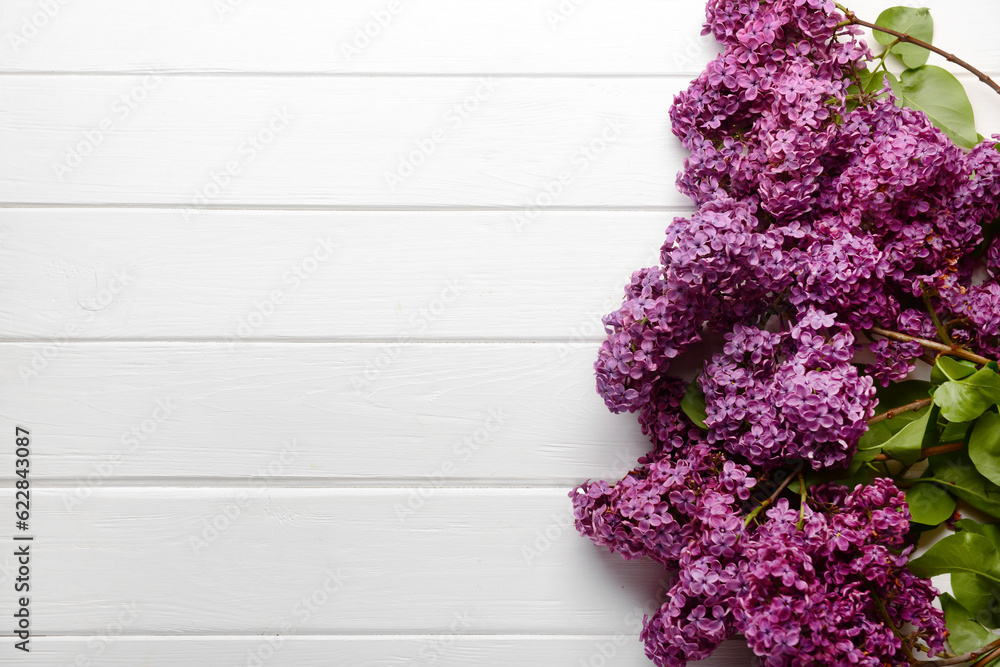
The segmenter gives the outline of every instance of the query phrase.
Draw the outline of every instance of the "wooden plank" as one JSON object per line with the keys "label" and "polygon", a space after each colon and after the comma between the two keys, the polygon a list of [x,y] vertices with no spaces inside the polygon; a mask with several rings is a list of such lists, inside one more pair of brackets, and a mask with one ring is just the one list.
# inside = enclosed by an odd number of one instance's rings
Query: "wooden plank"
{"label": "wooden plank", "polygon": [[[7,106],[0,118],[0,188],[7,203],[42,204],[174,206],[183,221],[192,221],[205,207],[356,208],[506,208],[526,210],[561,208],[685,208],[691,203],[672,186],[686,154],[670,132],[666,114],[675,93],[688,84],[685,78],[447,78],[421,77],[317,78],[302,86],[302,77],[96,76],[53,77],[27,75],[0,78],[0,96]],[[986,135],[1000,125],[1000,106],[991,90],[963,75],[977,109],[979,126]]]}
{"label": "wooden plank", "polygon": [[[61,72],[95,71],[230,72],[386,73],[677,74],[695,74],[717,50],[713,40],[699,35],[704,18],[704,3],[678,0],[570,0],[539,3],[533,0],[344,0],[333,3],[320,0],[259,1],[225,0],[209,3],[198,0],[108,0],[98,3],[70,3],[65,0],[7,0],[0,24],[0,72],[56,71]],[[936,43],[987,71],[1000,71],[1000,48],[995,43],[991,20],[968,20],[968,16],[993,16],[990,0],[967,0],[958,13],[947,0],[915,0],[908,5],[929,7],[936,20]],[[864,19],[874,21],[888,4],[874,0],[856,0],[849,5]],[[936,56],[933,62],[955,68]]]}
{"label": "wooden plank", "polygon": [[538,2],[531,0],[349,0],[336,2],[301,0],[260,2],[177,0],[167,4],[150,0],[115,0],[79,4],[55,0],[51,18],[41,15],[38,0],[9,0],[0,21],[0,71],[117,71],[141,69],[210,72],[415,73],[688,73],[711,48],[710,40],[698,38],[705,11],[700,4],[654,0]]}
{"label": "wooden plank", "polygon": [[286,339],[343,340],[556,340],[596,343],[605,337],[600,318],[621,304],[623,287],[635,269],[655,264],[672,214],[664,212],[578,212],[544,211],[522,223],[516,212],[376,212],[204,211],[187,223],[174,210],[0,208],[0,339],[206,339],[231,340]]}
{"label": "wooden plank", "polygon": [[[521,344],[413,344],[396,348],[379,344],[241,344],[171,343],[65,344],[26,343],[2,345],[0,424],[12,433],[16,425],[30,430],[39,444],[33,455],[39,478],[50,484],[73,484],[78,497],[89,495],[90,488],[123,482],[159,484],[172,479],[207,485],[259,483],[354,486],[401,484],[427,487],[487,484],[575,484],[586,478],[622,477],[650,447],[633,416],[609,414],[595,390],[592,369],[597,345]],[[0,447],[0,476],[9,479],[14,470],[13,449]]]}
{"label": "wooden plank", "polygon": [[[661,565],[648,560],[626,561],[576,534],[566,489],[444,489],[420,504],[412,502],[412,489],[176,489],[146,488],[100,488],[81,508],[65,509],[60,489],[35,489],[32,494],[31,543],[31,619],[35,634],[90,635],[117,621],[123,609],[133,610],[126,634],[436,634],[459,624],[464,634],[611,634],[636,632],[635,608],[657,600],[667,576]],[[0,606],[13,609],[13,586],[1,587]],[[12,491],[3,492],[3,502],[12,503]]]}
{"label": "wooden plank", "polygon": [[[73,665],[78,656],[99,660],[102,667],[174,667],[188,664],[257,667],[328,667],[332,664],[371,667],[378,665],[434,665],[438,667],[522,667],[526,665],[542,665],[548,667],[648,667],[652,663],[644,656],[642,643],[637,635],[555,636],[473,636],[453,634],[392,637],[353,636],[289,637],[144,637],[116,636],[113,628],[93,638],[71,637],[40,637],[32,640],[31,664]],[[721,646],[711,659],[698,663],[698,667],[728,667],[751,664],[751,655],[746,646],[735,640]]]}
{"label": "wooden plank", "polygon": [[673,95],[688,83],[685,78],[591,78],[387,77],[347,78],[168,76],[94,76],[52,77],[27,75],[0,78],[0,96],[5,106],[0,118],[0,187],[4,201],[29,203],[174,205],[185,221],[197,215],[196,207],[239,206],[386,208],[397,207],[623,208],[685,206],[689,202],[671,186],[684,157],[665,120]]}

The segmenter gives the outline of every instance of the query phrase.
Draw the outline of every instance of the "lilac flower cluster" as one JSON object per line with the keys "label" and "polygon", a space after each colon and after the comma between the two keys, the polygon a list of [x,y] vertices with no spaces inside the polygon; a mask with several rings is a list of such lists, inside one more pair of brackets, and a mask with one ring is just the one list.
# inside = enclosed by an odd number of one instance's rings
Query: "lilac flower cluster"
{"label": "lilac flower cluster", "polygon": [[[983,227],[995,219],[1000,208],[1000,154],[992,139],[965,153],[921,113],[895,105],[892,95],[848,107],[849,87],[871,53],[849,28],[838,27],[843,18],[827,0],[714,0],[708,4],[707,28],[725,47],[671,107],[672,129],[690,153],[677,185],[698,207],[690,218],[677,218],[667,231],[659,265],[635,274],[622,307],[604,319],[609,333],[595,366],[599,391],[612,411],[643,411],[673,359],[710,331],[726,333],[737,323],[763,325],[771,315],[791,320],[813,308],[834,314],[839,321],[857,330],[894,326],[906,312],[920,306],[926,291],[942,318],[951,319],[956,338],[985,351],[1000,348],[1000,240],[983,249]],[[907,349],[880,347],[870,373],[880,381],[899,375]]]}
{"label": "lilac flower cluster", "polygon": [[675,460],[665,457],[648,459],[612,487],[605,481],[587,482],[571,492],[577,529],[584,535],[629,559],[648,556],[671,569],[677,569],[684,555],[710,554],[718,558],[732,558],[742,529],[739,502],[748,499],[755,480],[749,476],[749,468],[726,459],[722,453],[704,444],[692,444]]}
{"label": "lilac flower cluster", "polygon": [[682,456],[644,459],[644,463],[612,487],[605,482],[588,482],[571,492],[578,531],[628,559],[647,556],[680,573],[662,613],[646,624],[643,633],[648,645],[656,645],[675,665],[708,657],[734,630],[733,619],[739,582],[737,560],[744,531],[740,502],[748,500],[756,481],[748,475],[749,468],[727,459],[722,453],[703,443],[687,446]]}
{"label": "lilac flower cluster", "polygon": [[872,486],[860,486],[849,494],[845,486],[815,489],[816,503],[825,505],[830,511],[814,511],[809,505],[802,512],[791,509],[783,498],[767,514],[769,519],[745,540],[741,573],[742,593],[738,596],[737,625],[765,667],[793,667],[817,664],[874,667],[909,663],[901,640],[894,631],[910,623],[932,652],[943,651],[946,634],[942,612],[932,605],[939,592],[905,568],[910,547],[899,551],[910,521],[904,495],[888,479],[880,478]]}
{"label": "lilac flower cluster", "polygon": [[883,386],[888,387],[891,383],[903,380],[917,368],[913,360],[922,354],[923,350],[920,344],[914,341],[894,341],[886,339],[881,339],[869,346],[876,360],[868,366],[871,376]]}
{"label": "lilac flower cluster", "polygon": [[687,389],[687,384],[679,378],[667,378],[656,384],[652,394],[640,413],[638,418],[643,434],[649,436],[655,447],[655,454],[660,455],[670,452],[682,450],[690,443],[704,441],[703,432],[688,420],[681,411],[681,401]]}
{"label": "lilac flower cluster", "polygon": [[887,477],[850,491],[844,486],[826,485],[810,489],[809,503],[796,511],[781,497],[759,526],[745,528],[740,503],[747,501],[756,483],[748,467],[737,464],[706,444],[694,444],[680,458],[650,458],[613,486],[602,481],[583,484],[571,493],[578,531],[629,559],[647,556],[678,572],[664,604],[645,622],[641,635],[648,655],[658,667],[679,667],[709,657],[722,641],[740,632],[767,667],[803,667],[814,664],[870,667],[909,664],[896,630],[908,624],[931,652],[941,651],[946,634],[942,613],[932,604],[939,592],[905,568],[911,548],[903,546],[910,519],[904,496]]}
{"label": "lilac flower cluster", "polygon": [[738,324],[727,336],[723,351],[713,357],[700,378],[706,401],[708,433],[707,440],[759,467],[769,469],[796,459],[804,459],[814,469],[845,465],[853,455],[858,441],[867,429],[867,420],[874,415],[875,391],[871,377],[861,376],[852,364],[854,337],[847,327],[836,323],[834,316],[811,308],[789,331],[776,333]]}
{"label": "lilac flower cluster", "polygon": [[640,636],[645,643],[647,656],[659,667],[681,667],[691,660],[702,660],[708,658],[722,642],[737,630],[734,614],[738,603],[737,595],[742,588],[739,564],[733,559],[720,559],[711,555],[698,557],[685,554],[680,564],[677,580],[667,594],[669,599],[652,616],[646,618]]}
{"label": "lilac flower cluster", "polygon": [[[724,638],[741,633],[766,667],[864,667],[909,665],[912,651],[942,652],[946,633],[933,586],[907,570],[909,515],[904,495],[886,478],[853,489],[834,485],[809,486],[801,475],[796,499],[773,481],[789,471],[845,471],[876,409],[876,382],[885,387],[910,375],[924,350],[920,342],[889,339],[879,330],[890,329],[922,339],[966,345],[983,354],[1000,355],[1000,134],[968,151],[957,146],[922,113],[900,106],[890,91],[863,92],[859,83],[872,54],[831,0],[708,0],[705,34],[713,34],[724,50],[675,100],[670,112],[673,131],[689,153],[676,184],[696,205],[691,217],[675,219],[666,232],[658,264],[634,273],[620,308],[603,318],[608,334],[595,363],[597,389],[612,412],[634,412],[655,448],[620,482],[589,481],[571,492],[578,531],[628,559],[650,557],[677,573],[666,601],[643,625],[647,654],[658,667],[678,667],[708,657]],[[672,361],[703,340],[717,349],[696,377],[697,393],[669,372]]]}

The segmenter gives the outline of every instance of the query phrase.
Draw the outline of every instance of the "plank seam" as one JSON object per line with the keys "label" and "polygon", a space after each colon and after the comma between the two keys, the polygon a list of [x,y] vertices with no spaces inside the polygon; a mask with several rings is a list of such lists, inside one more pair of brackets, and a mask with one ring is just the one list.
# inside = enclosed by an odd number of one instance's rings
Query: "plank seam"
{"label": "plank seam", "polygon": [[[482,338],[452,339],[420,339],[402,334],[395,336],[375,337],[362,339],[342,338],[277,338],[241,339],[233,346],[298,344],[309,345],[375,345],[382,346],[388,344],[423,345],[533,345],[580,346],[601,343],[605,336],[598,337],[544,338],[539,337],[527,339]],[[30,345],[35,344],[51,344],[54,340],[62,345],[77,344],[139,344],[224,345],[229,346],[233,341],[229,338],[193,338],[171,337],[129,338],[68,338],[64,336],[51,336],[32,338],[0,338],[0,344]],[[405,343],[400,343],[400,337],[406,337]]]}
{"label": "plank seam", "polygon": [[[126,631],[115,636],[115,641],[203,641],[207,640],[244,641],[248,639],[280,636],[293,641],[358,641],[385,640],[420,640],[448,635],[464,640],[494,641],[498,639],[511,640],[537,640],[541,639],[582,641],[599,640],[613,640],[622,636],[638,638],[638,633],[600,634],[532,633],[460,633],[454,634],[443,628],[444,632],[411,633],[329,634],[289,634],[258,632],[249,631],[245,634],[201,634],[194,632],[187,632],[182,635],[174,634],[130,634]],[[60,641],[74,641],[103,635],[96,630],[93,635],[83,634],[32,633],[32,640],[41,639]],[[14,635],[0,634],[0,639],[12,639]]]}
{"label": "plank seam", "polygon": [[[496,212],[508,213],[534,210],[523,206],[460,206],[408,205],[310,205],[296,206],[273,204],[203,206],[180,203],[136,203],[0,202],[0,209],[108,209],[222,211],[329,212]],[[692,205],[638,206],[561,206],[553,205],[544,207],[546,212],[595,212],[599,213],[628,212],[644,213],[648,212],[669,213],[681,211],[692,212]]]}

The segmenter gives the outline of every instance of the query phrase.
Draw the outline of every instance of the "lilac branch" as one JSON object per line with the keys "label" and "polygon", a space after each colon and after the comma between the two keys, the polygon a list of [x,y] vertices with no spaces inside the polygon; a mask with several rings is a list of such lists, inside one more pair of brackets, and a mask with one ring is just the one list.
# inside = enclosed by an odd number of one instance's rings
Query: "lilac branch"
{"label": "lilac branch", "polygon": [[1000,95],[1000,85],[983,72],[955,55],[905,33],[901,32],[859,19],[851,10],[841,7],[847,19],[840,25],[858,25],[894,36],[898,41],[915,45],[937,54],[972,73],[980,80]]}
{"label": "lilac branch", "polygon": [[917,411],[933,403],[933,398],[927,398],[916,401],[912,403],[888,410],[881,414],[874,417],[867,422],[869,426],[884,420],[891,419],[901,414],[911,411]]}
{"label": "lilac branch", "polygon": [[916,342],[926,349],[933,350],[941,354],[962,358],[984,366],[992,360],[955,345],[950,346],[945,344],[888,330],[877,327],[872,327],[871,333],[894,340],[906,342]]}

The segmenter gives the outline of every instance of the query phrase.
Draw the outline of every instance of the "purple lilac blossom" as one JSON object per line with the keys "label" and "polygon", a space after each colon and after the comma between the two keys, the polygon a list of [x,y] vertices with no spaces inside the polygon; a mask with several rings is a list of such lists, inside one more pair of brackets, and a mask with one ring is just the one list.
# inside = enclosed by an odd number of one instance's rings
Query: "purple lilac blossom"
{"label": "purple lilac blossom", "polygon": [[896,629],[912,623],[933,653],[943,650],[946,633],[942,612],[932,605],[939,592],[905,568],[910,547],[900,550],[910,522],[904,495],[888,478],[878,478],[871,486],[860,486],[848,494],[846,487],[816,488],[817,504],[825,497],[832,509],[829,513],[806,508],[800,530],[800,511],[791,509],[784,498],[767,512],[768,520],[745,540],[742,593],[738,596],[737,625],[766,667],[796,667],[815,664],[836,666],[858,665],[874,667],[909,664],[900,640],[886,623],[875,599],[882,601],[887,615]]}
{"label": "purple lilac blossom", "polygon": [[706,401],[708,441],[767,470],[792,460],[803,459],[813,469],[844,466],[854,454],[858,441],[867,429],[867,420],[874,415],[875,391],[872,378],[861,376],[852,364],[854,337],[848,328],[837,323],[833,315],[810,308],[788,332],[774,333],[738,324],[727,337],[723,351],[713,357],[700,378]]}
{"label": "purple lilac blossom", "polygon": [[734,557],[743,528],[739,503],[748,499],[755,480],[748,476],[749,467],[727,460],[722,453],[704,444],[692,444],[675,461],[668,457],[648,459],[613,486],[603,481],[590,481],[571,491],[577,530],[597,543],[630,559],[646,556],[676,570],[684,553],[710,554],[718,558]]}
{"label": "purple lilac blossom", "polygon": [[643,434],[648,436],[655,446],[655,455],[661,455],[667,452],[680,451],[692,442],[699,442],[703,440],[703,432],[691,423],[681,410],[681,401],[689,384],[680,378],[668,377],[662,379],[653,386],[649,401],[644,406],[639,415],[639,421]]}
{"label": "purple lilac blossom", "polygon": [[[928,306],[944,321],[952,339],[983,354],[1000,355],[1000,239],[995,221],[1000,213],[1000,134],[968,151],[959,148],[921,112],[900,107],[891,93],[849,100],[856,74],[873,56],[831,0],[708,0],[706,29],[724,49],[674,102],[669,113],[674,133],[689,153],[676,185],[696,206],[692,216],[675,219],[667,230],[658,265],[634,273],[620,308],[604,317],[607,334],[595,364],[598,391],[612,412],[634,412],[655,448],[620,482],[589,481],[571,492],[578,531],[630,560],[647,556],[678,573],[665,603],[643,623],[647,655],[659,667],[677,667],[707,657],[726,638],[741,632],[766,667],[909,665],[895,628],[913,627],[932,653],[943,650],[946,633],[931,584],[907,571],[909,515],[903,494],[886,478],[855,489],[833,485],[810,487],[804,508],[782,498],[744,527],[750,492],[760,480],[797,461],[814,470],[842,467],[850,460],[875,408],[875,381],[886,387],[913,372],[921,345],[871,337],[874,326],[941,342]],[[696,379],[705,397],[706,431],[695,427],[679,407],[688,384],[670,375],[670,364],[709,334],[724,334],[725,342]],[[870,351],[872,363],[855,364],[858,350]]]}
{"label": "purple lilac blossom", "polygon": [[[941,293],[935,304],[956,321],[957,337],[986,351],[999,348],[1000,245],[993,241],[985,254],[985,279],[976,277],[974,254],[984,240],[983,226],[996,219],[1000,202],[1000,155],[991,139],[965,153],[920,112],[897,106],[891,95],[850,109],[846,106],[851,70],[871,56],[851,28],[837,27],[842,17],[829,2],[818,0],[753,1],[709,2],[707,28],[726,48],[676,100],[671,110],[672,130],[691,153],[677,181],[698,207],[690,218],[677,218],[668,229],[659,267],[648,268],[630,286],[621,309],[607,316],[608,338],[595,365],[599,391],[613,412],[642,410],[671,360],[702,338],[705,329],[720,332],[759,320],[777,306],[801,312],[813,307],[832,313],[856,330],[894,326],[928,289]],[[869,372],[879,381],[898,373],[900,356],[882,355]]]}

